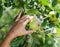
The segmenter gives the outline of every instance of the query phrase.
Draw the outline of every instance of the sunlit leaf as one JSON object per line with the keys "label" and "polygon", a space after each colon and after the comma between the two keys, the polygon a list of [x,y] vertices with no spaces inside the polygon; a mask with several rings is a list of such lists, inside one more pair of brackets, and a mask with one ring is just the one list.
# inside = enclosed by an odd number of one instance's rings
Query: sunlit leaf
{"label": "sunlit leaf", "polygon": [[50,4],[50,0],[37,0],[40,2],[44,5],[48,5],[47,6]]}

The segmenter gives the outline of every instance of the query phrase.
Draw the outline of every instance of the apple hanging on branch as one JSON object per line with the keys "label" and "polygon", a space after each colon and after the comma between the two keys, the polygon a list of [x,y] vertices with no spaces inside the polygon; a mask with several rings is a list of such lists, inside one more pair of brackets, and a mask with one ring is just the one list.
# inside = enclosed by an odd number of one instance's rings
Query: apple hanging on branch
{"label": "apple hanging on branch", "polygon": [[29,23],[29,28],[33,30],[38,30],[40,26],[40,20],[36,17],[34,17]]}

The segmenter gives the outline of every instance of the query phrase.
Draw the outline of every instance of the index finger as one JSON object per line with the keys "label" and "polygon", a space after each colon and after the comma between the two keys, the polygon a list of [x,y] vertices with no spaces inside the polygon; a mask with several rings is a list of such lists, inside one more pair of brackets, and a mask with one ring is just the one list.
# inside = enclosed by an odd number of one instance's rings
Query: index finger
{"label": "index finger", "polygon": [[21,9],[15,19],[15,22],[19,20],[21,17],[22,11]]}

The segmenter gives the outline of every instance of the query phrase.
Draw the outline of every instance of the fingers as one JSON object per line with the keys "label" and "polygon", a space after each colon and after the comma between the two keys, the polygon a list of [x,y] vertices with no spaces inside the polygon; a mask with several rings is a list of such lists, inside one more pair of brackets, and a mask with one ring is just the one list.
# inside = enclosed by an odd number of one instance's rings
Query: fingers
{"label": "fingers", "polygon": [[33,16],[26,15],[24,16],[20,19],[20,21],[24,26],[26,26],[26,25],[29,21],[33,19]]}
{"label": "fingers", "polygon": [[29,16],[29,15],[25,15],[19,20],[22,20],[26,19],[27,16]]}
{"label": "fingers", "polygon": [[26,25],[29,21],[33,19],[33,16],[27,16],[25,19],[24,23],[23,23],[26,27]]}
{"label": "fingers", "polygon": [[15,21],[16,23],[21,17],[22,11],[23,10],[19,11],[18,15],[16,16]]}

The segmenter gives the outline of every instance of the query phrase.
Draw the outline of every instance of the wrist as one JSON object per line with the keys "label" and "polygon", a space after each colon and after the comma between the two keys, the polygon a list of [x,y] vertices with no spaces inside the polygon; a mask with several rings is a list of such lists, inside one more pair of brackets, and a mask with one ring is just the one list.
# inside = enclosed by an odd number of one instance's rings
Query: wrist
{"label": "wrist", "polygon": [[1,44],[1,47],[6,47],[10,46],[11,41],[16,37],[12,34],[8,34],[10,35],[7,35]]}

